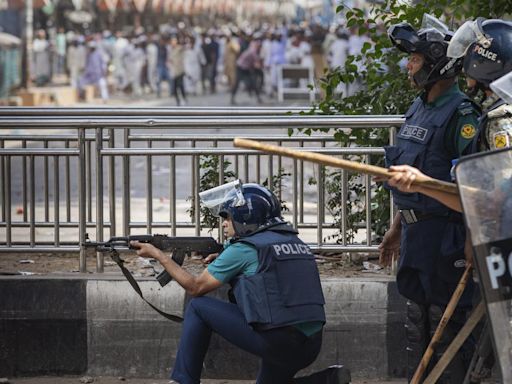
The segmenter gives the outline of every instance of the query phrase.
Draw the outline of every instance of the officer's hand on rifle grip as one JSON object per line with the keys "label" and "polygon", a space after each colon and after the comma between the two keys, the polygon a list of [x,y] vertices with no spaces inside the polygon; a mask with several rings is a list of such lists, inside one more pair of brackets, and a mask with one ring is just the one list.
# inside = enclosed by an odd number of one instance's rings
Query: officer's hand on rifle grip
{"label": "officer's hand on rifle grip", "polygon": [[141,257],[149,258],[153,258],[159,261],[166,257],[161,250],[149,243],[144,243],[137,241],[130,241],[130,246],[136,249],[136,254]]}
{"label": "officer's hand on rifle grip", "polygon": [[208,264],[215,260],[218,257],[219,253],[212,253],[214,254],[210,254],[202,260],[203,262],[203,264]]}

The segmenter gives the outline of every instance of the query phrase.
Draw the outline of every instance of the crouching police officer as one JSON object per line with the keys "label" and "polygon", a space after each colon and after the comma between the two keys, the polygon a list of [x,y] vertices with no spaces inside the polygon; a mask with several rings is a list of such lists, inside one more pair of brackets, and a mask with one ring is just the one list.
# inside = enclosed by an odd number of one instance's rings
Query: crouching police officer
{"label": "crouching police officer", "polygon": [[[324,299],[316,263],[309,247],[298,238],[297,231],[281,218],[280,203],[273,193],[257,184],[244,184],[237,181],[200,193],[201,200],[214,214],[223,218],[223,230],[229,241],[222,253],[208,257],[213,260],[199,276],[192,276],[174,262],[171,258],[149,244],[133,243],[138,255],[157,259],[175,280],[195,298],[191,300],[185,313],[181,339],[171,378],[182,384],[200,384],[201,371],[212,333],[217,333],[233,344],[261,358],[261,365],[257,380],[259,384],[273,383],[278,384],[289,383],[297,372],[314,361],[320,350],[322,339],[322,329],[325,322]],[[231,284],[236,303],[229,303],[203,295],[221,286],[224,282]]]}
{"label": "crouching police officer", "polygon": [[[409,54],[407,69],[412,84],[422,91],[405,114],[406,120],[398,132],[396,146],[385,147],[387,166],[406,164],[416,167],[434,178],[449,181],[452,161],[465,152],[476,133],[478,109],[458,87],[456,77],[462,66],[461,60],[447,58],[446,53],[451,34],[447,27],[442,31],[428,27],[428,22],[433,20],[426,15],[422,29],[417,31],[408,23],[393,25],[388,32],[391,41],[398,49]],[[465,229],[461,215],[429,197],[415,193],[405,193],[393,188],[392,193],[399,211],[390,229],[385,235],[380,246],[381,264],[388,265],[391,258],[399,252],[400,256],[397,277],[397,286],[400,293],[408,299],[406,328],[408,380],[411,379],[452,295],[465,267],[464,245],[465,241]],[[465,321],[471,306],[473,285],[470,281],[452,318],[446,327],[443,338],[436,348],[434,359],[442,354]],[[458,383],[463,381],[466,364],[472,353],[464,349],[454,358],[438,383]]]}

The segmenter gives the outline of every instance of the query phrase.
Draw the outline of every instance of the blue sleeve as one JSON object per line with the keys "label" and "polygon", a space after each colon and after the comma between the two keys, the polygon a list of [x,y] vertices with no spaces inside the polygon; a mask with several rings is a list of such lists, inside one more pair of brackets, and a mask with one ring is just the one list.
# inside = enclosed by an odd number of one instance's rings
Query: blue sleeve
{"label": "blue sleeve", "polygon": [[207,268],[208,272],[216,279],[223,283],[227,283],[240,274],[249,275],[256,273],[258,266],[258,259],[257,250],[252,246],[242,243],[235,243],[228,246]]}

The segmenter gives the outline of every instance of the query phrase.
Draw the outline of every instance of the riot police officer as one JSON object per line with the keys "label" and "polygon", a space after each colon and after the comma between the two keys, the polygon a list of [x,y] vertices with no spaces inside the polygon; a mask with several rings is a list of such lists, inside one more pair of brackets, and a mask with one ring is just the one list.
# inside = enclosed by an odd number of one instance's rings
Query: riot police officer
{"label": "riot police officer", "polygon": [[[479,89],[483,91],[486,97],[482,104],[483,112],[478,125],[478,132],[472,144],[473,152],[498,149],[512,146],[512,107],[510,100],[505,100],[492,90],[492,82],[506,76],[512,71],[512,22],[496,19],[487,20],[480,18],[474,21],[467,21],[457,30],[448,47],[447,55],[457,58],[463,57],[463,67],[468,79],[468,84],[475,94]],[[417,175],[423,175],[419,169],[405,165],[390,168],[397,173],[388,183],[404,192],[413,193],[423,193],[458,211],[462,210],[458,196],[413,185]],[[509,91],[500,92],[502,95],[507,95]]]}
{"label": "riot police officer", "polygon": [[[267,189],[256,184],[242,184],[236,181],[200,193],[201,200],[214,214],[223,218],[224,233],[230,239],[221,254],[208,257],[213,260],[198,277],[192,276],[159,250],[148,244],[134,243],[139,256],[156,258],[175,280],[193,296],[185,312],[182,335],[171,378],[182,384],[198,384],[212,332],[217,333],[233,344],[261,358],[261,365],[257,380],[259,384],[281,384],[290,382],[296,372],[312,363],[319,353],[322,340],[322,329],[325,322],[324,299],[316,263],[309,247],[298,238],[297,231],[282,219],[280,204],[275,195]],[[235,303],[226,302],[203,295],[221,286],[224,282],[231,284]]]}
{"label": "riot police officer", "polygon": [[[474,93],[479,90],[483,91],[486,98],[482,104],[484,111],[479,123],[478,132],[472,146],[474,151],[482,151],[493,150],[512,146],[512,109],[511,100],[502,99],[511,94],[506,78],[512,74],[512,22],[494,19],[488,20],[480,18],[474,21],[468,21],[459,28],[450,42],[447,54],[455,59],[464,56],[464,70],[468,78],[468,85],[472,87]],[[422,175],[419,169],[404,165],[390,168],[397,173],[387,182],[391,185],[406,193],[422,193],[433,198],[454,209],[462,211],[460,200],[459,196],[422,188],[412,184],[418,175]],[[503,215],[501,222],[501,237],[506,238],[510,231],[508,209],[512,204],[512,199],[501,191],[510,189],[510,173],[508,169],[503,174],[502,184],[493,193],[494,205],[501,209]],[[472,360],[479,361],[475,366],[481,371],[467,373],[474,378],[484,376],[491,366],[493,360],[486,348],[478,348],[479,355]],[[497,223],[492,221],[486,225],[486,232],[492,232]],[[491,174],[486,187],[490,188],[497,176]],[[492,82],[501,77],[503,81],[495,83],[493,88]],[[502,362],[502,371],[509,368],[504,367]],[[489,334],[484,332],[482,338]]]}
{"label": "riot police officer", "polygon": [[496,19],[478,18],[474,21],[467,21],[457,31],[448,48],[448,56],[455,58],[464,57],[464,71],[469,78],[473,80],[473,88],[482,90],[486,97],[482,104],[483,113],[480,123],[477,143],[479,151],[497,149],[512,146],[512,106],[503,100],[491,90],[490,83],[512,71],[512,22]]}
{"label": "riot police officer", "polygon": [[[446,53],[451,34],[447,27],[442,31],[427,26],[417,31],[408,23],[400,23],[391,27],[387,33],[395,47],[409,54],[407,68],[411,83],[422,91],[405,114],[406,120],[398,132],[396,145],[385,147],[387,166],[407,164],[418,168],[429,176],[446,181],[450,180],[451,162],[465,152],[476,133],[478,109],[466,95],[460,91],[455,79],[462,66],[461,60],[448,58]],[[381,263],[388,264],[391,257],[399,251],[400,256],[397,277],[397,286],[400,293],[408,299],[406,325],[408,378],[411,379],[448,302],[464,270],[464,255],[465,229],[461,216],[433,199],[416,193],[405,193],[393,188],[392,193],[399,211],[390,229],[385,235],[380,246]],[[436,357],[441,354],[463,324],[470,308],[473,285],[469,283],[457,309],[445,330],[445,336],[436,349]],[[458,383],[463,381],[465,369],[465,356],[472,353],[463,349],[454,359],[439,381],[443,383]]]}

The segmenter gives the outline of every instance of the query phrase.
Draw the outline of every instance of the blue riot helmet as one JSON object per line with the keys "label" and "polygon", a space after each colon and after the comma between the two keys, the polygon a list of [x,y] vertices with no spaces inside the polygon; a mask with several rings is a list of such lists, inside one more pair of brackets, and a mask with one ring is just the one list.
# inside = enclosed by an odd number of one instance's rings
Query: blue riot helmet
{"label": "blue riot helmet", "polygon": [[250,235],[257,231],[277,223],[282,223],[280,203],[276,196],[268,189],[257,184],[250,183],[242,184],[240,180],[222,185],[200,193],[200,198],[204,205],[215,215],[232,220],[235,233],[238,237],[242,237]]}
{"label": "blue riot helmet", "polygon": [[422,28],[417,31],[408,23],[402,22],[391,26],[388,30],[388,35],[394,46],[403,52],[410,54],[417,53],[424,55],[424,63],[422,68],[413,75],[413,79],[417,86],[424,87],[439,80],[456,77],[462,68],[462,60],[457,58],[448,58],[446,55],[448,44],[453,34],[444,24],[435,18],[429,15],[424,15]]}
{"label": "blue riot helmet", "polygon": [[447,55],[454,58],[464,57],[464,70],[467,75],[481,84],[486,88],[489,88],[490,83],[512,71],[512,51],[511,47],[512,35],[512,22],[496,19],[490,19],[478,18],[475,20],[466,22],[458,29],[449,45]]}

